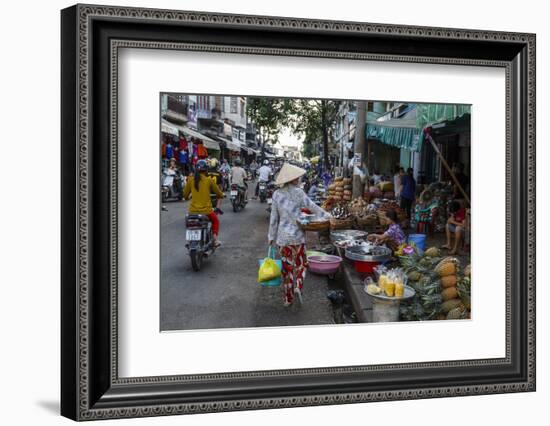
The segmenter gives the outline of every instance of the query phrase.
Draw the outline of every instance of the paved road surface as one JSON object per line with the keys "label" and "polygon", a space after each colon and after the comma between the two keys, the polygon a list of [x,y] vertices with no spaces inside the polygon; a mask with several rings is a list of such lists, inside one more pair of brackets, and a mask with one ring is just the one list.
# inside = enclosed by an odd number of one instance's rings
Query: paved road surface
{"label": "paved road surface", "polygon": [[260,286],[256,281],[258,266],[257,259],[265,257],[267,250],[267,231],[269,218],[266,210],[266,205],[252,199],[243,211],[233,213],[229,200],[224,198],[222,209],[226,213],[220,217],[221,224],[220,239],[222,245],[213,256],[205,260],[199,272],[193,272],[185,244],[185,227],[184,218],[189,202],[166,202],[167,211],[161,211],[161,331],[174,330],[324,324],[334,324],[332,308],[326,298],[327,278],[311,274],[307,274],[303,293],[304,305],[299,306],[299,302],[287,309],[283,306],[280,287],[270,288]]}

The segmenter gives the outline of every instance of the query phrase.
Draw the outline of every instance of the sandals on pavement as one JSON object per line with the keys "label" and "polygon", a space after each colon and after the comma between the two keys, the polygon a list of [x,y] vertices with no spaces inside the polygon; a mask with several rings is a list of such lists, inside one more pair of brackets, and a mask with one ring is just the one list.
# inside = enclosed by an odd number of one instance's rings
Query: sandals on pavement
{"label": "sandals on pavement", "polygon": [[303,304],[303,301],[301,292],[299,288],[295,288],[294,291],[295,296],[297,296],[298,300],[299,300],[301,305]]}

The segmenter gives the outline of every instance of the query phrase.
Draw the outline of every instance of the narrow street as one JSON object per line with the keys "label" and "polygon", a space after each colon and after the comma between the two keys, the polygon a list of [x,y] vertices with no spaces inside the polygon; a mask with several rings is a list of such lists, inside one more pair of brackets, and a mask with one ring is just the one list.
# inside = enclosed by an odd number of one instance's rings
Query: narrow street
{"label": "narrow street", "polygon": [[165,203],[168,211],[161,211],[161,252],[160,327],[161,331],[175,330],[280,326],[290,326],[334,323],[331,305],[327,298],[327,278],[308,273],[304,284],[303,297],[304,303],[301,307],[299,302],[288,308],[283,307],[280,287],[262,287],[257,283],[258,259],[267,256],[267,232],[269,221],[267,205],[251,199],[245,209],[235,214],[232,210],[228,197],[223,201],[222,210],[226,213],[220,216],[220,239],[222,245],[213,256],[207,259],[199,272],[193,272],[185,244],[185,215],[190,201]]}

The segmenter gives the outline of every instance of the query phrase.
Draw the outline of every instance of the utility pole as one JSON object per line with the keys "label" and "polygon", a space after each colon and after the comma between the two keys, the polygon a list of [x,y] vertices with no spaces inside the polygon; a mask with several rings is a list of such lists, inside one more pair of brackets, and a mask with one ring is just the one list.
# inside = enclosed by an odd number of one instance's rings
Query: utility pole
{"label": "utility pole", "polygon": [[321,99],[321,124],[322,130],[323,152],[323,157],[324,161],[323,168],[324,171],[330,171],[330,164],[328,142],[328,132],[327,111],[328,107],[327,106],[327,101]]}
{"label": "utility pole", "polygon": [[349,104],[347,101],[345,105],[345,110],[343,116],[343,132],[340,141],[341,162],[340,166],[341,166],[342,175],[346,174],[348,178],[346,170],[347,164],[349,161],[346,154],[347,152],[346,145],[349,140],[349,121],[348,117],[349,111]]}
{"label": "utility pole", "polygon": [[355,163],[354,162],[352,186],[352,198],[362,197],[364,186],[360,175],[355,173],[355,166],[359,167],[361,170],[365,170],[365,165],[368,160],[366,157],[366,139],[365,135],[366,117],[366,102],[364,101],[357,102],[356,124],[355,129],[354,152],[355,159],[359,158],[360,160],[359,164]]}

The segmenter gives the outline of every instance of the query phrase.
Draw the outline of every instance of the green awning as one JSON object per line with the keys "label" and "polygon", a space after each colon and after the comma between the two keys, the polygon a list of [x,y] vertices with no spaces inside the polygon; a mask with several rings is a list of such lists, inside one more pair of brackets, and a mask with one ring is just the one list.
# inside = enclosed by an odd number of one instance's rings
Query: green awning
{"label": "green awning", "polygon": [[453,120],[466,114],[471,112],[471,106],[467,105],[447,104],[417,104],[416,107],[417,112],[416,119],[416,127],[421,129],[428,125],[448,120]]}
{"label": "green awning", "polygon": [[382,126],[370,124],[367,123],[366,128],[366,139],[376,139],[383,143],[394,147],[407,149],[413,151],[420,152],[424,136],[422,129],[419,129],[411,127],[396,127]]}

